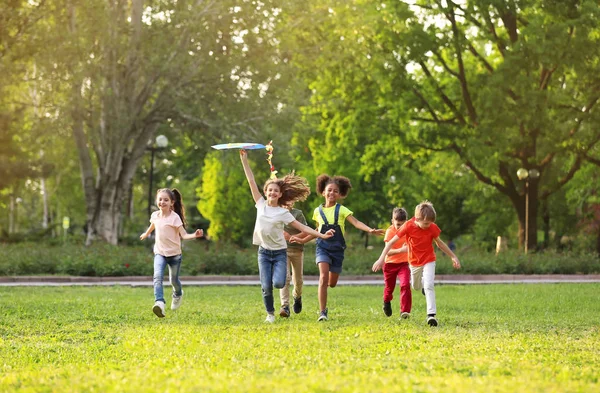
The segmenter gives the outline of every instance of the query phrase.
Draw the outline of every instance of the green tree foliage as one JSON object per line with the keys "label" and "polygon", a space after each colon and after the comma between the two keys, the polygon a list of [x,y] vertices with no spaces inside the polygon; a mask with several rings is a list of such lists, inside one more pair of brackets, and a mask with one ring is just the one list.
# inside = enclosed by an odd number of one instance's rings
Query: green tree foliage
{"label": "green tree foliage", "polygon": [[570,181],[586,159],[598,152],[600,133],[593,125],[599,118],[596,104],[600,98],[600,80],[597,72],[600,55],[599,4],[594,1],[519,1],[493,2],[482,0],[463,2],[444,1],[376,2],[360,1],[340,2],[332,0],[310,2],[311,24],[305,23],[295,37],[307,50],[296,58],[311,81],[312,97],[311,113],[318,115],[319,132],[312,136],[311,152],[317,146],[326,146],[321,157],[314,152],[316,165],[327,156],[337,158],[341,139],[351,146],[373,145],[381,150],[383,135],[391,135],[387,143],[400,146],[400,151],[417,160],[428,152],[448,152],[456,156],[478,181],[494,189],[510,201],[519,218],[521,239],[524,235],[525,211],[525,185],[516,178],[517,168],[537,169],[542,176],[529,184],[529,245],[532,249],[537,241],[538,205]]}

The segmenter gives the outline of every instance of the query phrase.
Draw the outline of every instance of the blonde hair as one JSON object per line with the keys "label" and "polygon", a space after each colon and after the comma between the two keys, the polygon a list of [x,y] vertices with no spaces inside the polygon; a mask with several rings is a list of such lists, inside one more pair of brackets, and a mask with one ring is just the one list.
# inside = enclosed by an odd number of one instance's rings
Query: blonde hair
{"label": "blonde hair", "polygon": [[293,171],[282,178],[269,179],[264,183],[263,192],[266,193],[267,189],[270,184],[275,184],[280,188],[281,196],[278,201],[278,205],[284,207],[289,208],[293,206],[296,201],[305,201],[310,194],[310,188],[306,179],[296,175]]}
{"label": "blonde hair", "polygon": [[416,206],[415,211],[415,219],[420,220],[426,220],[431,222],[435,222],[436,218],[436,212],[434,208],[432,203],[426,200],[420,203],[420,204]]}

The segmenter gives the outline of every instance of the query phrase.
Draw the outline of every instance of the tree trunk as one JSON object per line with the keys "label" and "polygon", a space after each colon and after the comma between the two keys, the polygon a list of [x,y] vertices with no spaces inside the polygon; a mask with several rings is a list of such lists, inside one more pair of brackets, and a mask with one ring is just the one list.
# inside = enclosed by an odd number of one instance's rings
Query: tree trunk
{"label": "tree trunk", "polygon": [[537,196],[538,186],[536,181],[529,181],[526,185],[523,193],[518,196],[516,205],[513,198],[513,203],[518,214],[519,226],[519,243],[519,249],[524,249],[526,227],[528,232],[527,239],[527,247],[528,251],[536,250],[537,244],[537,215],[539,203]]}

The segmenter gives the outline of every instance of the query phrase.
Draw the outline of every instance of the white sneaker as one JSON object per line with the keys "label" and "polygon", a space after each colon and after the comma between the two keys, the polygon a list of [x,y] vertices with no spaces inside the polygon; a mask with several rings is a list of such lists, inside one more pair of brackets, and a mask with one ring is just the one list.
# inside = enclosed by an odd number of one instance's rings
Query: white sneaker
{"label": "white sneaker", "polygon": [[427,322],[430,327],[434,327],[438,326],[438,322],[435,316],[430,316],[427,318]]}
{"label": "white sneaker", "polygon": [[275,315],[273,314],[267,314],[267,316],[265,320],[265,323],[274,323],[275,321]]}
{"label": "white sneaker", "polygon": [[165,316],[165,303],[160,301],[156,301],[152,309],[153,312],[160,318],[164,318]]}
{"label": "white sneaker", "polygon": [[181,296],[173,296],[172,298],[171,309],[173,310],[177,310],[181,305],[183,294],[183,290]]}
{"label": "white sneaker", "polygon": [[400,316],[402,320],[403,319],[409,319],[410,317],[410,313],[406,312],[402,312]]}

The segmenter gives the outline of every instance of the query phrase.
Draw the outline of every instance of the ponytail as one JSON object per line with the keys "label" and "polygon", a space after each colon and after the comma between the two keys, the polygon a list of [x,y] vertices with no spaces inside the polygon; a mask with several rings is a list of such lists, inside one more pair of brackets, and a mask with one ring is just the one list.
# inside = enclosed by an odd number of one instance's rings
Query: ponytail
{"label": "ponytail", "polygon": [[185,208],[183,204],[182,196],[179,190],[175,188],[174,187],[171,191],[174,197],[174,206],[173,208],[175,212],[179,215],[182,221],[184,229],[185,227],[186,229],[187,224],[185,216]]}

